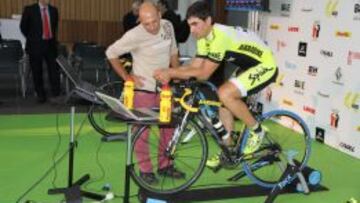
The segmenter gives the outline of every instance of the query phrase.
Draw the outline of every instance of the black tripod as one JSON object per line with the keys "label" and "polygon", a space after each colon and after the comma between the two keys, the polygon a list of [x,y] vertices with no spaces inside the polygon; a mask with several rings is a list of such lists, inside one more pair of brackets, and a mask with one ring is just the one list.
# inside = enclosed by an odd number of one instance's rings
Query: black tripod
{"label": "black tripod", "polygon": [[68,186],[63,188],[56,188],[50,189],[48,190],[48,194],[52,195],[53,194],[57,194],[64,193],[65,197],[67,203],[81,203],[82,201],[82,197],[86,197],[92,199],[100,201],[105,199],[104,195],[94,193],[85,191],[80,189],[80,186],[84,183],[90,179],[90,175],[86,174],[80,178],[80,179],[75,182],[73,182],[74,160],[74,152],[75,148],[77,145],[76,141],[74,139],[74,125],[75,107],[71,105],[71,110],[70,133],[69,153],[68,174]]}

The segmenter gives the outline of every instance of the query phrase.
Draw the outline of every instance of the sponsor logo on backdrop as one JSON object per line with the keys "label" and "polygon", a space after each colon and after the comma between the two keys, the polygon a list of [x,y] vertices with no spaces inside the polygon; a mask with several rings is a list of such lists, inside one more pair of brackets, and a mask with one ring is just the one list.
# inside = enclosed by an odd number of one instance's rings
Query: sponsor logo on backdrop
{"label": "sponsor logo on backdrop", "polygon": [[330,115],[330,125],[331,127],[336,129],[337,128],[338,128],[339,121],[340,119],[339,115],[339,111],[337,110],[332,110],[332,113]]}
{"label": "sponsor logo on backdrop", "polygon": [[321,21],[314,21],[312,29],[312,38],[313,40],[317,40],[319,37],[321,27],[320,22]]}
{"label": "sponsor logo on backdrop", "polygon": [[287,45],[285,41],[278,40],[277,43],[277,51],[278,53],[281,49],[286,47]]}
{"label": "sponsor logo on backdrop", "polygon": [[292,70],[293,70],[297,69],[297,65],[294,63],[287,61],[285,61],[285,68]]}
{"label": "sponsor logo on backdrop", "polygon": [[271,24],[270,27],[271,30],[279,30],[280,29],[280,25],[276,24]]}
{"label": "sponsor logo on backdrop", "polygon": [[305,81],[295,80],[294,85],[294,86],[296,89],[294,92],[297,94],[303,95],[304,93],[305,85]]}
{"label": "sponsor logo on backdrop", "polygon": [[281,87],[283,86],[283,80],[285,76],[284,74],[279,74],[278,77],[277,77],[275,82],[276,86]]}
{"label": "sponsor logo on backdrop", "polygon": [[295,80],[294,87],[304,90],[305,88],[305,81]]}
{"label": "sponsor logo on backdrop", "polygon": [[336,31],[335,34],[336,37],[350,38],[352,34],[352,33],[348,31]]}
{"label": "sponsor logo on backdrop", "polygon": [[353,146],[349,144],[342,142],[340,142],[339,145],[340,147],[350,152],[355,152],[355,146]]}
{"label": "sponsor logo on backdrop", "polygon": [[330,16],[336,17],[338,15],[338,11],[337,9],[339,1],[340,0],[328,0],[325,8],[325,15],[328,17],[332,17]]}
{"label": "sponsor logo on backdrop", "polygon": [[288,99],[283,99],[282,103],[288,106],[293,106],[294,105],[292,101]]}
{"label": "sponsor logo on backdrop", "polygon": [[345,94],[344,101],[345,108],[346,106],[348,109],[359,110],[360,102],[360,93],[348,92]]}
{"label": "sponsor logo on backdrop", "polygon": [[356,130],[359,132],[360,132],[360,126],[358,126]]}
{"label": "sponsor logo on backdrop", "polygon": [[335,72],[334,74],[335,78],[336,79],[332,81],[332,83],[338,85],[342,86],[344,85],[343,81],[343,77],[342,68],[340,67],[338,67]]}
{"label": "sponsor logo on backdrop", "polygon": [[353,19],[356,20],[360,20],[360,0],[355,0],[354,6],[354,10],[352,11],[354,11],[354,15]]}
{"label": "sponsor logo on backdrop", "polygon": [[305,8],[302,8],[301,11],[307,13],[314,11],[313,10],[313,8],[309,7]]}
{"label": "sponsor logo on backdrop", "polygon": [[320,50],[320,54],[324,56],[325,57],[333,57],[333,52],[328,50],[322,50],[324,49]]}
{"label": "sponsor logo on backdrop", "polygon": [[286,17],[290,16],[291,4],[289,3],[281,3],[281,16],[285,16]]}
{"label": "sponsor logo on backdrop", "polygon": [[322,92],[320,91],[318,91],[317,94],[321,97],[326,98],[330,98],[330,95]]}
{"label": "sponsor logo on backdrop", "polygon": [[350,51],[348,53],[347,63],[348,65],[352,65],[352,61],[355,60],[360,60],[360,52]]}
{"label": "sponsor logo on backdrop", "polygon": [[299,42],[298,49],[298,56],[306,57],[307,53],[307,43],[305,42]]}
{"label": "sponsor logo on backdrop", "polygon": [[314,115],[316,114],[316,109],[312,107],[308,106],[303,106],[303,111]]}
{"label": "sponsor logo on backdrop", "polygon": [[317,75],[318,71],[318,67],[313,66],[309,66],[308,71],[308,75],[315,76]]}
{"label": "sponsor logo on backdrop", "polygon": [[269,87],[267,87],[265,91],[265,97],[266,101],[271,102],[272,98],[272,89]]}
{"label": "sponsor logo on backdrop", "polygon": [[317,127],[316,126],[315,134],[315,138],[318,142],[323,143],[324,143],[325,137],[325,130],[323,128]]}
{"label": "sponsor logo on backdrop", "polygon": [[288,32],[299,32],[300,28],[296,26],[289,26],[288,28]]}

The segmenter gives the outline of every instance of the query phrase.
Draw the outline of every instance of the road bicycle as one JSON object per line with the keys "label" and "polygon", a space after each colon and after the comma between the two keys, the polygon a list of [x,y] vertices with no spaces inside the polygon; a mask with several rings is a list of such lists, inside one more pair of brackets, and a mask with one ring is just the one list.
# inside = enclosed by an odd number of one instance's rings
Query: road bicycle
{"label": "road bicycle", "polygon": [[[220,159],[221,163],[219,167],[234,170],[242,170],[254,183],[263,187],[272,188],[279,185],[288,183],[295,179],[295,175],[283,176],[284,172],[289,163],[296,162],[300,170],[305,167],[310,155],[311,146],[310,133],[306,123],[296,114],[292,112],[284,110],[276,110],[261,114],[257,112],[254,104],[249,104],[249,108],[254,114],[257,120],[269,130],[265,136],[259,149],[250,154],[244,154],[243,152],[250,134],[249,129],[243,124],[240,131],[234,147],[229,148],[224,145],[216,130],[210,120],[208,112],[213,111],[219,106],[219,102],[207,99],[203,92],[204,87],[212,89],[214,95],[216,92],[210,82],[198,82],[194,80],[190,80],[177,86],[175,89],[180,90],[182,95],[178,100],[173,117],[175,128],[172,138],[165,146],[160,146],[160,138],[157,128],[153,129],[148,139],[143,139],[142,132],[146,129],[147,125],[138,126],[133,129],[131,151],[131,163],[130,172],[133,179],[138,186],[145,190],[156,194],[165,195],[169,195],[181,192],[190,187],[203,173],[208,155],[209,146],[207,138],[212,137],[221,150]],[[173,166],[186,174],[185,178],[174,178],[162,175],[157,173],[158,167],[158,159],[163,156],[171,160]],[[143,180],[140,174],[139,164],[147,161],[151,163],[158,182],[154,183],[149,183]],[[139,140],[148,144],[149,152],[145,150],[136,150],[134,146]],[[143,160],[138,159],[139,153],[149,153],[149,159]],[[159,148],[166,148],[165,152],[159,154]]]}

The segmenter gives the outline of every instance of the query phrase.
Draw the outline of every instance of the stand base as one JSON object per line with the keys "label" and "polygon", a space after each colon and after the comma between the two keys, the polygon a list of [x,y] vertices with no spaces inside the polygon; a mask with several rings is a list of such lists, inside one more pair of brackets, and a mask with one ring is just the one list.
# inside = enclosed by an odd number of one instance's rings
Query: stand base
{"label": "stand base", "polygon": [[63,188],[59,188],[49,189],[47,194],[51,195],[63,193],[65,195],[66,203],[81,203],[82,201],[82,197],[84,197],[95,200],[100,201],[105,199],[105,195],[98,194],[81,190],[80,187],[81,185],[90,179],[90,178],[89,174],[86,174],[77,181],[70,186],[71,187]]}
{"label": "stand base", "polygon": [[[239,198],[247,197],[266,196],[270,194],[271,188],[265,188],[254,184],[255,185],[244,185],[225,187],[217,188],[197,189],[185,191],[181,193],[173,195],[166,196],[162,196],[156,195],[144,190],[140,189],[138,195],[140,202],[145,203],[149,199],[156,200],[160,202],[163,201],[167,203],[187,202],[192,201],[202,201],[219,200]],[[323,186],[319,185],[312,188],[310,187],[311,192],[327,191],[329,189]],[[280,192],[281,194],[288,193],[298,193],[295,188],[289,188],[284,189]]]}

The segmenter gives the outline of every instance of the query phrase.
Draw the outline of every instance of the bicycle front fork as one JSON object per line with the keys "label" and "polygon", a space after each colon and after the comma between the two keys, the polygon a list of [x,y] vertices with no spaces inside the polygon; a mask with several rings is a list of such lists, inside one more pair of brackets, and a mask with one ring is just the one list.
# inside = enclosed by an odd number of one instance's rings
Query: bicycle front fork
{"label": "bicycle front fork", "polygon": [[184,130],[186,123],[187,125],[188,118],[190,114],[190,111],[186,111],[184,116],[180,124],[176,127],[173,135],[172,138],[169,143],[166,149],[166,156],[173,160],[174,159],[174,155],[176,150],[176,147],[179,141],[181,135]]}

